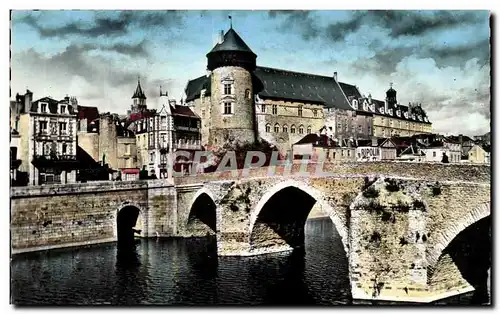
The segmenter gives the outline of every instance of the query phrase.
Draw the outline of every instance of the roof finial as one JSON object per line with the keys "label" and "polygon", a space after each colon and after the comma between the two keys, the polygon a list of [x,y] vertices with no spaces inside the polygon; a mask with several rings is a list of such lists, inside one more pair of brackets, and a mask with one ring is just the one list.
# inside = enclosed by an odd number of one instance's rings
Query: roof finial
{"label": "roof finial", "polygon": [[390,82],[390,88],[394,87],[393,86],[393,82]]}
{"label": "roof finial", "polygon": [[232,17],[230,14],[228,17],[230,21],[230,29],[232,29]]}

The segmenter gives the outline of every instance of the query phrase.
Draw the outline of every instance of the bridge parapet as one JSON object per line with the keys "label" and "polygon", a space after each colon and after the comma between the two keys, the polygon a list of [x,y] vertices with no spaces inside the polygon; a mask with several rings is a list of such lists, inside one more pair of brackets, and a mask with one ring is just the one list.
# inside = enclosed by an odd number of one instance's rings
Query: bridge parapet
{"label": "bridge parapet", "polygon": [[489,165],[475,165],[428,163],[378,162],[345,162],[317,163],[309,162],[307,163],[295,163],[289,166],[280,165],[275,166],[223,171],[211,173],[197,174],[174,178],[176,185],[224,180],[237,180],[256,177],[307,176],[319,177],[341,175],[356,175],[396,177],[406,176],[418,179],[424,179],[434,181],[457,181],[480,182],[490,183],[491,179],[491,169]]}

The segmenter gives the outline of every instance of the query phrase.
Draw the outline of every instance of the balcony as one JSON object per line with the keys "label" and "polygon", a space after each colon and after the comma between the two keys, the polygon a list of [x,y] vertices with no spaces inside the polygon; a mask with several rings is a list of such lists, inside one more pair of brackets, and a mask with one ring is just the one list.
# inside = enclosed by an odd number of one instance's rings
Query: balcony
{"label": "balcony", "polygon": [[199,132],[199,129],[195,127],[180,126],[176,126],[175,129],[178,131],[182,131],[195,132]]}
{"label": "balcony", "polygon": [[176,149],[178,150],[180,149],[197,150],[201,150],[201,144],[199,141],[196,143],[176,143],[173,145],[175,150]]}
{"label": "balcony", "polygon": [[51,154],[47,155],[34,155],[31,163],[38,168],[51,168],[70,169],[74,169],[78,166],[78,162],[76,156],[77,155],[64,155]]}

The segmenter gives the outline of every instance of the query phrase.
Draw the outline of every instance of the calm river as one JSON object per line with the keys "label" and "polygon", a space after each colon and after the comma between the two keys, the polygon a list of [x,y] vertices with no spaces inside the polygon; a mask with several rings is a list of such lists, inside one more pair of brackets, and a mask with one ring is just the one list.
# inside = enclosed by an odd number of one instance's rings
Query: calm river
{"label": "calm river", "polygon": [[[101,304],[124,305],[272,305],[333,305],[352,304],[349,285],[347,259],[338,235],[329,218],[309,220],[306,227],[306,245],[304,251],[285,254],[266,255],[254,257],[217,257],[215,241],[211,239],[150,239],[138,241],[135,252],[118,252],[115,243],[26,254],[14,256],[11,265],[11,300],[15,305],[92,305]],[[475,304],[470,294],[443,301],[439,304]]]}

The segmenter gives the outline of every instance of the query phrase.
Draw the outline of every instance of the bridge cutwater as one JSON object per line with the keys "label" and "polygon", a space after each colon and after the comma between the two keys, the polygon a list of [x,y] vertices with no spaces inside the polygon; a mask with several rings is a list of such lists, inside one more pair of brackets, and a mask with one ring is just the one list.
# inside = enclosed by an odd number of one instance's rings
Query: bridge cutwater
{"label": "bridge cutwater", "polygon": [[445,250],[454,238],[465,229],[490,215],[490,191],[491,171],[489,166],[422,163],[377,162],[367,163],[346,162],[321,165],[323,173],[318,171],[319,165],[308,164],[299,172],[300,165],[294,165],[289,171],[283,166],[273,169],[259,168],[175,178],[171,181],[163,180],[107,182],[45,186],[16,187],[11,189],[11,248],[13,254],[48,249],[115,241],[120,245],[135,237],[192,237],[215,235],[218,255],[246,256],[291,250],[304,246],[304,228],[309,212],[313,209],[329,216],[340,236],[348,261],[352,298],[358,299],[415,302],[430,302],[474,290],[471,284],[462,276],[455,263]]}

